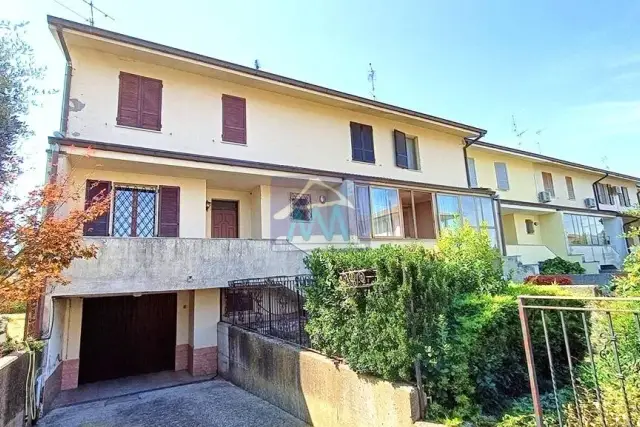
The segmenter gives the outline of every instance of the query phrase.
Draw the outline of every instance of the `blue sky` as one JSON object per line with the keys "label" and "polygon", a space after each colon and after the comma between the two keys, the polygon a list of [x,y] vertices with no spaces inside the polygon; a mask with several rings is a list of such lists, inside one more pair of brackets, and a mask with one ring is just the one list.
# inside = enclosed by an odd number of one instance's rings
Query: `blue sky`
{"label": "blue sky", "polygon": [[[363,96],[369,96],[368,65],[371,61],[377,73],[376,92],[378,100],[488,129],[485,140],[640,176],[640,2],[627,0],[585,2],[573,0],[402,1],[350,0],[299,1],[287,0],[254,1],[182,0],[176,3],[159,0],[97,0],[97,5],[115,18],[114,22],[96,14],[96,26],[246,65],[258,58],[264,70]],[[64,61],[46,26],[46,13],[77,21],[82,19],[51,0],[0,0],[0,19],[30,20],[29,38],[41,63],[49,68],[45,86],[62,90]],[[29,120],[37,134],[23,145],[30,169],[24,179],[30,182],[42,181],[46,136],[58,129],[61,100],[60,94],[41,99],[42,106],[34,109]],[[59,0],[67,6],[88,17],[89,8],[80,0]],[[512,132],[512,115],[521,130],[527,130],[520,139]]]}

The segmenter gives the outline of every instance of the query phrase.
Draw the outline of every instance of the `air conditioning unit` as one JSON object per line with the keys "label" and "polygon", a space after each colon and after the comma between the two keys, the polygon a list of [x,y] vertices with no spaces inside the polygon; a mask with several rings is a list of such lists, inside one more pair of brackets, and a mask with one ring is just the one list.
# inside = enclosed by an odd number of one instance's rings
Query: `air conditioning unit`
{"label": "air conditioning unit", "polygon": [[551,195],[549,191],[541,191],[543,192],[539,192],[538,197],[539,201],[542,203],[547,203],[551,202]]}
{"label": "air conditioning unit", "polygon": [[584,201],[585,206],[588,208],[596,208],[596,200],[593,198],[586,198]]}

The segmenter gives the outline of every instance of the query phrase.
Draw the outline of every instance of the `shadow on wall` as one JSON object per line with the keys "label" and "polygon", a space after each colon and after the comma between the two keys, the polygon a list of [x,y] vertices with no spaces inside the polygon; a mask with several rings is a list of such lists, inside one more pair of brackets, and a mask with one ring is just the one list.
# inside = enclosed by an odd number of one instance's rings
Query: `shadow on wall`
{"label": "shadow on wall", "polygon": [[417,389],[411,385],[395,384],[375,378],[357,374],[345,365],[314,352],[300,349],[277,339],[270,338],[221,322],[218,325],[218,372],[222,377],[277,406],[311,425],[326,426],[359,426],[366,427],[382,425],[412,426],[419,416],[418,395]]}

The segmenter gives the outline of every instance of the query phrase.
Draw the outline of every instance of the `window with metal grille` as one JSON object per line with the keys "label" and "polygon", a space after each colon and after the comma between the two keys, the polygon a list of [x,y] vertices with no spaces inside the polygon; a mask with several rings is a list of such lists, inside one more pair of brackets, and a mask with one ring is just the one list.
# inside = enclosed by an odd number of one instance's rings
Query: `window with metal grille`
{"label": "window with metal grille", "polygon": [[312,217],[311,199],[311,195],[307,194],[302,194],[290,193],[291,211],[290,219],[296,221],[311,221]]}
{"label": "window with metal grille", "polygon": [[116,186],[114,195],[113,222],[113,236],[120,237],[153,237],[155,233],[156,209],[156,198],[157,191],[155,188],[122,186]]}

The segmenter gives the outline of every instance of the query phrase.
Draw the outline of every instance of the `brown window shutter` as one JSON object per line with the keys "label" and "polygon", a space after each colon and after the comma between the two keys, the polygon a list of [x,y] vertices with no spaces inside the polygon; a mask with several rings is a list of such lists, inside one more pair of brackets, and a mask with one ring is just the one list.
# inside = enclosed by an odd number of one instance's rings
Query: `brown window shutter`
{"label": "brown window shutter", "polygon": [[607,184],[606,187],[606,193],[608,197],[608,204],[613,205],[615,204],[615,193],[616,195],[614,188],[609,184]]}
{"label": "brown window shutter", "polygon": [[139,126],[146,129],[159,130],[161,129],[161,116],[162,94],[162,81],[143,77],[141,80],[141,109]]}
{"label": "brown window shutter", "polygon": [[[104,198],[109,196],[111,189],[111,182],[107,181],[86,180],[85,209],[89,207],[93,203],[101,200]],[[110,213],[108,209],[105,213],[91,222],[85,223],[83,229],[83,234],[86,236],[109,236],[109,221]]]}
{"label": "brown window shutter", "polygon": [[139,121],[140,99],[140,76],[135,75],[123,72],[120,72],[120,79],[118,105],[117,124],[120,125],[137,127]]}
{"label": "brown window shutter", "polygon": [[246,144],[247,140],[246,133],[246,99],[229,95],[223,94],[222,97],[222,118],[223,124],[222,137],[223,141]]}
{"label": "brown window shutter", "polygon": [[627,207],[631,206],[631,203],[629,195],[628,190],[625,186],[621,188],[622,192],[621,197],[622,198],[623,206]]}
{"label": "brown window shutter", "polygon": [[163,237],[179,237],[179,221],[180,199],[180,187],[160,186],[159,193],[159,223],[158,236]]}
{"label": "brown window shutter", "polygon": [[600,183],[596,184],[596,194],[598,202],[598,203],[603,204],[608,204],[608,199],[606,196],[606,190],[604,185]]}
{"label": "brown window shutter", "polygon": [[408,157],[406,139],[406,134],[398,130],[394,130],[395,153],[396,157],[396,166],[403,168],[408,168]]}
{"label": "brown window shutter", "polygon": [[567,187],[568,199],[572,200],[576,200],[575,192],[573,184],[572,177],[566,176],[565,179],[566,185]]}
{"label": "brown window shutter", "polygon": [[542,172],[543,182],[544,189],[550,193],[552,197],[555,197],[555,192],[553,183],[553,179],[551,174],[547,172]]}

